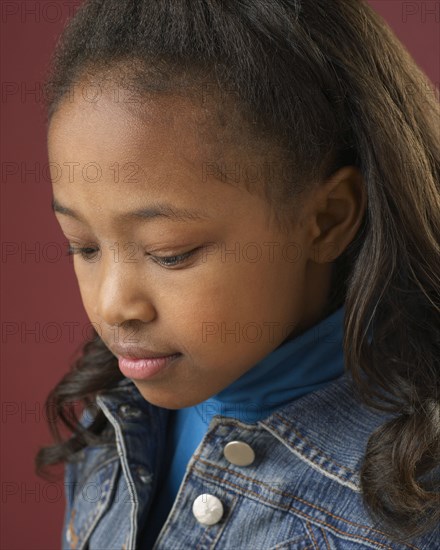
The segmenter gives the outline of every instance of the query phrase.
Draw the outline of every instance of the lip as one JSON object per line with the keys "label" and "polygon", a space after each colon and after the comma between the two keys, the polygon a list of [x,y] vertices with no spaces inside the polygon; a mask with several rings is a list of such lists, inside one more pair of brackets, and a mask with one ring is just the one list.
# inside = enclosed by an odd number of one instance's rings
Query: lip
{"label": "lip", "polygon": [[110,349],[114,355],[119,358],[136,359],[145,359],[160,358],[167,357],[179,353],[174,351],[166,352],[158,352],[137,346],[124,346],[116,344],[112,346],[111,345]]}
{"label": "lip", "polygon": [[150,378],[164,370],[177,359],[181,357],[181,353],[171,355],[151,357],[147,358],[138,358],[118,357],[119,368],[124,376],[136,380],[145,380]]}

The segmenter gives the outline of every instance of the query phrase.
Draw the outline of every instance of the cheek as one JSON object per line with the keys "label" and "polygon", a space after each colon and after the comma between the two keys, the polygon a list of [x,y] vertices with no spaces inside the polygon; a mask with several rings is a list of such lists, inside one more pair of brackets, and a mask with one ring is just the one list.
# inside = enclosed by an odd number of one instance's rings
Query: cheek
{"label": "cheek", "polygon": [[[237,353],[238,348],[243,351],[246,346],[257,347],[271,344],[274,338],[281,339],[283,332],[297,319],[301,293],[301,280],[293,265],[285,265],[284,270],[268,262],[264,263],[238,262],[227,265],[223,264],[216,274],[207,274],[186,287],[174,288],[172,296],[167,296],[167,311],[162,307],[163,319],[169,319],[173,333],[182,337],[182,343],[204,356],[209,353]],[[270,323],[277,323],[276,332],[269,329]],[[238,342],[234,335],[234,331],[238,331]],[[206,355],[207,359],[212,359],[212,355]]]}
{"label": "cheek", "polygon": [[236,302],[235,293],[225,280],[205,277],[196,277],[194,281],[189,284],[181,285],[173,285],[173,290],[163,295],[163,299],[156,301],[156,306],[164,323],[168,325],[175,334],[181,334],[188,344],[190,340],[194,346],[200,343],[205,325],[212,322],[228,321],[229,318],[237,315],[236,311],[239,306]]}
{"label": "cheek", "polygon": [[91,322],[97,322],[96,315],[93,310],[96,302],[96,289],[94,283],[94,277],[89,272],[84,270],[84,267],[79,264],[81,260],[78,258],[74,258],[74,271],[76,276],[81,297],[84,308]]}

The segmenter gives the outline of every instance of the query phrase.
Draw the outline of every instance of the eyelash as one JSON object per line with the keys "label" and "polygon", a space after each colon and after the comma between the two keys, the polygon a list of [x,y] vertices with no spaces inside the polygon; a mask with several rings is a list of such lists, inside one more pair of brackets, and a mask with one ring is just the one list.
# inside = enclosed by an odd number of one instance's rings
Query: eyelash
{"label": "eyelash", "polygon": [[[169,256],[161,257],[155,256],[148,254],[149,257],[153,258],[153,262],[154,261],[163,267],[173,267],[179,265],[183,263],[194,254],[199,249],[195,249],[188,252],[178,255]],[[74,247],[69,244],[67,248],[67,255],[79,255],[85,260],[91,261],[93,260],[92,256],[100,251],[91,247]],[[165,264],[161,262],[165,261],[178,260],[170,264]]]}

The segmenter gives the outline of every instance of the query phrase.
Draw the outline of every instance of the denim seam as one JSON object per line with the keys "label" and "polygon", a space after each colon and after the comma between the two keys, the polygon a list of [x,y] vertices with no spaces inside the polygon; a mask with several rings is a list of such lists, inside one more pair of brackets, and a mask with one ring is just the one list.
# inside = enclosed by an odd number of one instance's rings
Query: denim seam
{"label": "denim seam", "polygon": [[[341,530],[322,520],[317,519],[298,509],[293,507],[270,501],[251,490],[244,492],[242,487],[232,482],[201,470],[194,466],[194,471],[198,473],[203,479],[203,476],[207,477],[224,484],[227,484],[245,495],[250,494],[255,495],[260,502],[262,500],[269,504],[293,513],[297,512],[300,516],[309,520],[313,523],[316,522],[326,526],[329,530],[333,530],[340,534],[345,535],[354,540],[363,540],[377,544],[384,548],[388,548],[384,544],[360,535],[355,535]],[[352,522],[344,518],[335,515],[331,512],[306,501],[292,494],[270,488],[272,491],[277,492],[284,496],[297,500],[310,507],[325,513],[329,515],[337,520],[359,528],[367,529],[380,535],[386,536],[386,533],[370,527]],[[406,542],[406,547],[418,550],[418,548]],[[239,476],[252,481],[256,481],[241,475]],[[220,467],[220,469],[225,469]]]}
{"label": "denim seam", "polygon": [[[352,474],[356,475],[357,473],[356,471],[346,466],[342,465],[337,462],[331,457],[324,452],[320,448],[315,445],[306,437],[295,427],[278,414],[274,415],[284,424],[286,428],[293,431],[299,439],[303,441],[312,448],[316,450],[320,454],[323,456],[330,462],[342,470],[344,470]],[[290,440],[282,438],[287,442],[290,443]],[[272,426],[276,429],[276,424]]]}
{"label": "denim seam", "polygon": [[[78,549],[84,548],[84,545],[86,541],[86,534],[90,527],[99,515],[101,511],[105,506],[105,502],[99,507],[95,507],[95,514],[88,517],[83,525],[79,527],[80,531],[77,535],[74,529],[74,521],[76,516],[78,505],[78,492],[76,492],[73,501],[72,509],[70,513],[70,519],[66,533],[66,537],[69,530],[69,537],[73,539],[75,546],[81,541],[81,543]],[[111,494],[111,487],[110,485],[108,491],[102,496],[100,500],[105,501],[109,498],[109,494]],[[85,482],[82,482],[80,490],[85,486]],[[117,470],[117,466],[113,470]],[[109,464],[108,462],[106,468]],[[89,476],[87,479],[91,478]]]}
{"label": "denim seam", "polygon": [[[360,492],[360,488],[356,483],[339,476],[337,472],[333,472],[329,470],[324,466],[313,461],[309,453],[304,453],[298,449],[293,450],[291,446],[291,442],[286,438],[279,434],[276,424],[271,425],[267,425],[263,422],[258,421],[258,425],[248,425],[234,419],[229,419],[223,423],[218,419],[218,423],[211,431],[206,434],[206,443],[211,443],[218,435],[218,428],[227,425],[233,427],[241,427],[248,431],[261,433],[262,429],[280,440],[290,452],[293,452],[302,458],[306,460],[309,465],[311,463],[321,470],[325,471],[331,476],[335,476],[341,484],[349,487],[356,492]],[[347,476],[358,476],[357,472],[345,466],[341,465],[336,462],[319,448],[312,443],[298,431],[294,429],[292,425],[288,423],[280,416],[276,413],[273,415],[281,420],[286,427],[293,430],[299,439],[307,445],[316,450],[317,453],[323,457],[330,463],[343,472],[347,472]],[[274,429],[273,433],[271,428]]]}
{"label": "denim seam", "polygon": [[[81,485],[77,484],[78,490],[75,492],[74,499],[79,491],[86,485],[88,481],[92,476],[96,476],[99,472],[101,470],[105,468],[112,462],[118,462],[120,458],[116,455],[114,455],[103,462],[94,467],[90,473],[88,473],[86,478],[82,481]],[[81,476],[82,479],[85,476]]]}
{"label": "denim seam", "polygon": [[325,530],[321,528],[321,532],[326,545],[326,549],[329,550],[331,550],[328,540]]}
{"label": "denim seam", "polygon": [[205,541],[208,541],[209,547],[212,548],[212,544],[209,541],[208,535],[213,526],[212,525],[210,526],[205,526],[205,528],[202,533],[200,538],[195,549],[193,550],[204,550],[204,547]]}
{"label": "denim seam", "polygon": [[[311,457],[306,455],[301,449],[297,448],[283,438],[276,430],[272,431],[271,427],[266,426],[266,430],[285,446],[288,450],[308,465],[316,470],[321,474],[333,480],[357,493],[362,492],[358,482],[357,483],[345,478],[344,475],[348,477],[354,476],[354,473],[346,468],[338,465],[330,459],[323,453],[319,451],[324,457],[329,462],[335,467],[343,470],[341,474],[336,471],[332,472],[322,464],[313,461]],[[299,438],[306,446],[309,443],[306,439],[302,440]]]}
{"label": "denim seam", "polygon": [[[212,547],[215,548],[221,535],[223,534],[224,528],[227,525],[225,520],[223,525],[222,523],[222,528],[218,530],[218,532],[215,538],[212,543]],[[232,505],[230,505],[227,517],[226,519],[232,516],[233,512],[234,511],[239,499],[237,498],[236,498],[232,500]]]}
{"label": "denim seam", "polygon": [[139,504],[137,496],[136,487],[130,471],[130,467],[128,463],[124,437],[120,425],[108,409],[105,403],[97,396],[96,401],[101,407],[110,422],[113,426],[115,430],[117,448],[121,463],[123,473],[125,477],[130,495],[132,498],[132,507],[130,521],[130,529],[131,535],[129,539],[130,548],[135,546],[137,530],[137,516]]}
{"label": "denim seam", "polygon": [[85,526],[82,530],[79,536],[79,540],[83,539],[83,544],[86,542],[91,535],[96,525],[106,508],[113,492],[114,492],[115,488],[115,481],[117,473],[119,469],[119,464],[117,464],[115,468],[113,468],[111,476],[109,480],[109,486],[104,498],[100,506],[95,509],[97,510],[86,530]]}
{"label": "denim seam", "polygon": [[[293,542],[296,544],[303,542],[310,542],[310,537],[307,535],[304,536],[296,537],[292,539],[292,538],[281,542],[270,548],[269,550],[281,550],[286,549],[286,544],[289,544],[289,548]],[[305,546],[302,550],[315,550],[313,546],[307,545],[309,546]]]}
{"label": "denim seam", "polygon": [[319,550],[319,548],[317,542],[313,533],[311,529],[311,525],[309,521],[306,521],[305,523],[307,531],[312,541],[313,547],[314,548],[318,550]]}
{"label": "denim seam", "polygon": [[[185,489],[188,484],[190,476],[190,471],[185,474],[174,501],[167,517],[166,518],[164,523],[161,528],[154,544],[154,547],[156,547],[157,543],[160,542],[163,537],[168,530],[168,528],[172,520],[173,515],[175,510],[177,510],[182,499],[182,495],[185,493]],[[195,455],[194,458],[195,458],[200,455]]]}

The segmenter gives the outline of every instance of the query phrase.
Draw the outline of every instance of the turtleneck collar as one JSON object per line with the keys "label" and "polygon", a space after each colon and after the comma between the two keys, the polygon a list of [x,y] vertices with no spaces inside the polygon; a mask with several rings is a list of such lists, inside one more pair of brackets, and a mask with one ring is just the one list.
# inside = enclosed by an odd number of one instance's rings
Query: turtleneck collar
{"label": "turtleneck collar", "polygon": [[343,306],[291,340],[286,341],[225,389],[194,407],[194,408],[207,427],[215,414],[233,417],[247,423],[254,423],[270,414],[276,409],[303,395],[318,389],[344,373],[343,330],[345,308]]}

